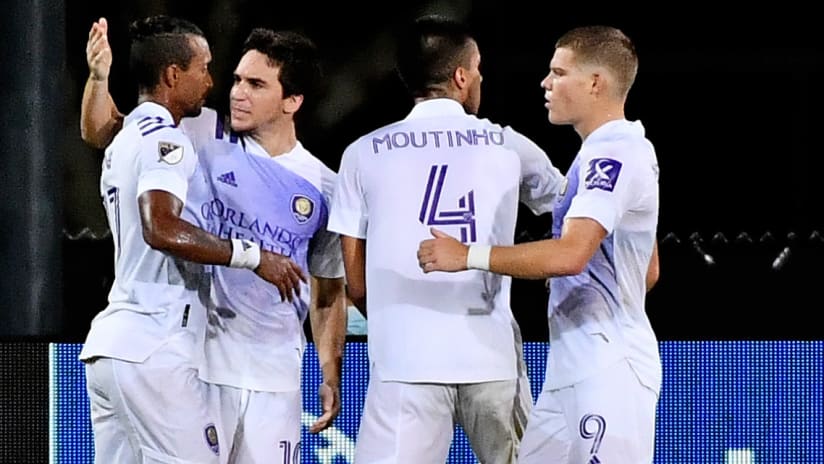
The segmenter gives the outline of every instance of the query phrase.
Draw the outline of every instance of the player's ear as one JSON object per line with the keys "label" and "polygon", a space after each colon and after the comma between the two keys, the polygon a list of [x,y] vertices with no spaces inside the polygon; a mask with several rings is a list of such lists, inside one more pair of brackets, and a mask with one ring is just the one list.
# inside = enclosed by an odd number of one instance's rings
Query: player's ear
{"label": "player's ear", "polygon": [[301,106],[304,100],[304,95],[292,95],[285,98],[284,101],[284,112],[288,114],[293,114],[297,112]]}
{"label": "player's ear", "polygon": [[176,86],[180,78],[181,69],[175,64],[171,64],[162,70],[161,76],[160,83],[168,87],[172,88]]}
{"label": "player's ear", "polygon": [[591,93],[594,95],[606,95],[609,87],[609,81],[605,73],[596,71],[592,73],[591,78]]}
{"label": "player's ear", "polygon": [[467,70],[462,66],[458,66],[453,73],[453,81],[458,89],[463,89],[467,84],[468,78],[467,74]]}

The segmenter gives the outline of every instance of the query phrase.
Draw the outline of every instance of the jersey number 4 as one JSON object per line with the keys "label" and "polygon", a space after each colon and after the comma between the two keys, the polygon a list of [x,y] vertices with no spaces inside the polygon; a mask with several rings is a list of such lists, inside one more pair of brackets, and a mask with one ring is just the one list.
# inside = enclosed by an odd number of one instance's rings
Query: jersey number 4
{"label": "jersey number 4", "polygon": [[476,232],[474,189],[459,198],[457,208],[442,208],[440,203],[442,190],[447,176],[448,165],[433,165],[430,169],[419,217],[421,223],[428,226],[460,226],[460,240],[464,243],[471,243],[477,241]]}

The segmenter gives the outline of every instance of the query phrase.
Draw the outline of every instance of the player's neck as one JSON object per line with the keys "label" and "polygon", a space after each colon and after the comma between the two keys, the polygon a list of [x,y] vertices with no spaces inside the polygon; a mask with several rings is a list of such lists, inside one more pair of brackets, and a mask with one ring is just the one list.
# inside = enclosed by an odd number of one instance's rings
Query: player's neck
{"label": "player's neck", "polygon": [[623,105],[612,105],[603,107],[596,110],[587,115],[588,116],[573,126],[583,142],[593,132],[605,124],[611,121],[625,119]]}
{"label": "player's neck", "polygon": [[178,125],[183,116],[183,111],[176,105],[172,101],[165,92],[141,92],[138,97],[138,105],[147,102],[155,103],[167,109],[173,118],[175,125]]}
{"label": "player's neck", "polygon": [[437,85],[427,89],[424,95],[414,98],[414,103],[417,104],[429,100],[445,98],[452,99],[458,102],[463,106],[464,100],[459,90],[449,86],[441,85]]}
{"label": "player's neck", "polygon": [[294,122],[290,121],[287,123],[275,123],[268,125],[264,125],[254,130],[249,132],[249,136],[256,142],[272,157],[278,156],[289,152],[296,146],[297,140]]}

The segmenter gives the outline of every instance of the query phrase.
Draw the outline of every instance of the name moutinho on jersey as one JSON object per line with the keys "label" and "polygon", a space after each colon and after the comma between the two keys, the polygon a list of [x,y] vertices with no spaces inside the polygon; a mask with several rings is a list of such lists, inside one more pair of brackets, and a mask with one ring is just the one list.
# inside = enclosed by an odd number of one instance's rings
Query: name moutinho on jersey
{"label": "name moutinho on jersey", "polygon": [[400,148],[448,148],[479,145],[504,145],[503,131],[477,130],[472,129],[460,130],[446,129],[443,130],[387,132],[381,136],[372,136],[372,144],[373,152],[377,154],[384,150],[390,150]]}

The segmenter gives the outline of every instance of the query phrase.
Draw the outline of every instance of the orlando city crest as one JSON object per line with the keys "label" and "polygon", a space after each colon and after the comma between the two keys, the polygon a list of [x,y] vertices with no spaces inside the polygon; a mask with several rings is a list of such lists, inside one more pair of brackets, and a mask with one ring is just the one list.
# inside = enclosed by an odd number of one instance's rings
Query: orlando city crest
{"label": "orlando city crest", "polygon": [[183,146],[173,143],[160,141],[158,144],[158,150],[159,160],[173,165],[179,163],[183,157]]}
{"label": "orlando city crest", "polygon": [[206,442],[207,446],[217,455],[219,455],[219,444],[217,430],[214,424],[208,424],[204,429],[204,435]]}
{"label": "orlando city crest", "polygon": [[314,202],[306,196],[302,195],[293,195],[291,202],[291,208],[293,216],[299,224],[305,224],[311,217],[314,210]]}

